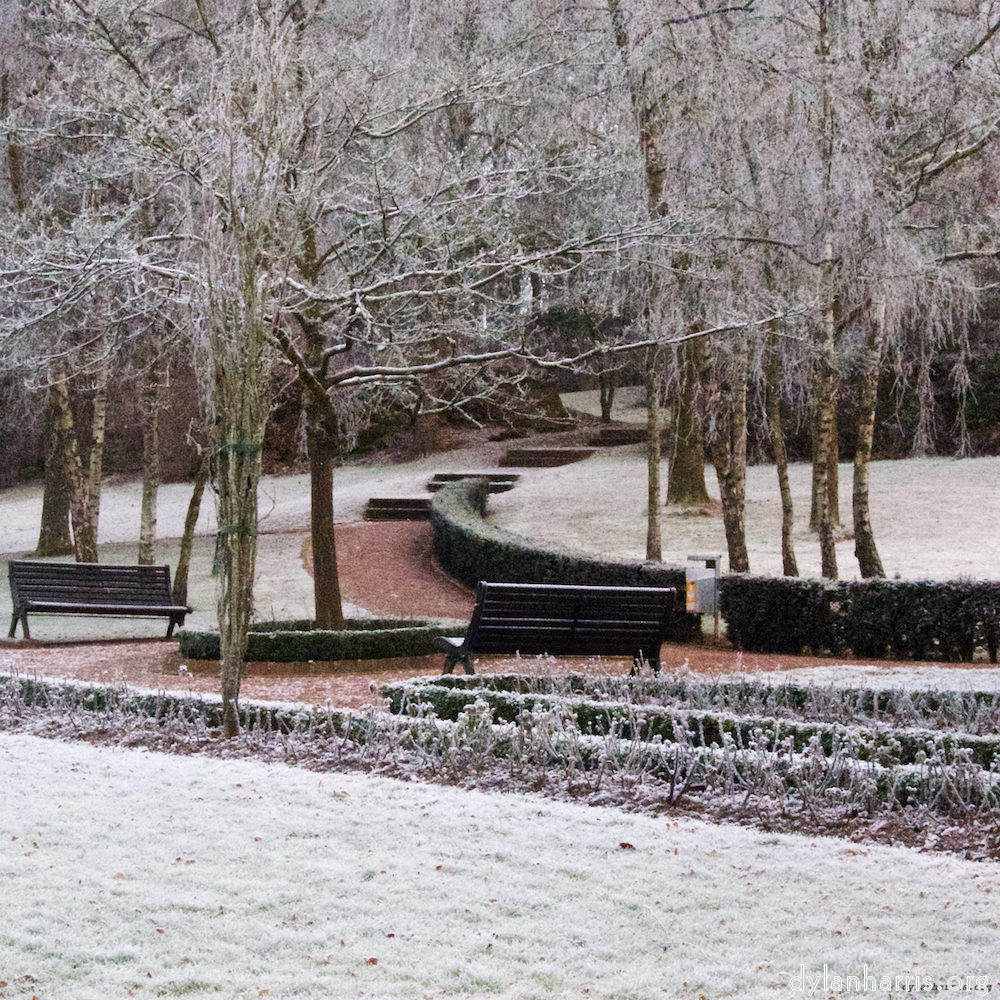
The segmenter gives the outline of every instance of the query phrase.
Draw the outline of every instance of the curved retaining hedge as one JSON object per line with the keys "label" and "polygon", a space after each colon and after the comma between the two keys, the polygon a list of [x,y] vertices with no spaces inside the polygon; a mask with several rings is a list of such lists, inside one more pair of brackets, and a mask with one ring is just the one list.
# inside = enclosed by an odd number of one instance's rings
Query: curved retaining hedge
{"label": "curved retaining hedge", "polygon": [[685,613],[685,570],[665,566],[656,562],[632,563],[596,559],[584,553],[569,550],[547,551],[534,548],[528,539],[494,527],[483,521],[489,491],[484,480],[464,480],[447,486],[436,493],[430,506],[435,555],[444,569],[467,586],[474,587],[482,580],[493,582],[556,583],[572,585],[674,587],[678,594],[677,611],[670,623],[667,639],[678,642],[691,641],[700,634],[700,616]]}
{"label": "curved retaining hedge", "polygon": [[[255,623],[248,637],[246,659],[251,662],[293,662],[396,658],[431,655],[437,652],[435,641],[440,635],[457,636],[463,634],[463,627],[443,623],[433,624],[410,620],[392,620],[364,619],[350,622],[350,628],[336,631],[314,630],[310,621],[292,621]],[[185,631],[179,632],[180,654],[189,659],[219,660],[220,655],[220,639],[217,633]]]}
{"label": "curved retaining hedge", "polygon": [[[996,664],[1000,639],[1000,583],[961,581],[944,583],[878,580],[837,582],[785,577],[779,578],[727,575],[720,579],[720,611],[733,647],[755,652],[797,654],[804,652],[853,655],[866,658],[931,659],[942,661],[971,661],[977,648],[986,650]],[[670,586],[678,589],[679,609],[670,641],[690,641],[700,635],[700,617],[684,614],[685,570],[654,563],[629,563],[599,560],[580,552],[536,550],[528,539],[491,526],[483,520],[489,493],[483,481],[464,480],[438,491],[431,506],[435,553],[444,569],[473,588],[480,580],[615,586]]]}

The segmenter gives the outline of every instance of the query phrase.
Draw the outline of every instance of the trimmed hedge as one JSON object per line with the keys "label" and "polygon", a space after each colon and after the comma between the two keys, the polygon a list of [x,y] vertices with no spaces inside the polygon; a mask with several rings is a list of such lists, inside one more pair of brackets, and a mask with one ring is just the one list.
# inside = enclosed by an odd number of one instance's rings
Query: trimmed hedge
{"label": "trimmed hedge", "polygon": [[1000,636],[1000,584],[989,582],[922,582],[878,580],[833,582],[786,578],[765,578],[734,575],[723,577],[720,586],[720,611],[727,624],[727,634],[734,647],[765,653],[799,653],[804,649],[838,655],[851,653],[859,657],[970,662],[977,647],[987,649],[991,662],[996,663]]}
{"label": "trimmed hedge", "polygon": [[[837,582],[785,577],[779,578],[727,575],[720,579],[720,615],[726,622],[728,638],[735,648],[755,652],[797,654],[807,651],[876,659],[887,658],[970,662],[977,647],[987,650],[991,662],[997,663],[1000,644],[1000,583],[960,581],[942,583],[880,580]],[[472,588],[480,581],[571,584],[601,586],[667,586],[678,590],[678,612],[668,636],[670,641],[688,642],[700,639],[700,617],[684,613],[685,570],[648,562],[640,564],[599,560],[579,552],[538,550],[524,537],[492,527],[484,521],[489,494],[484,481],[466,480],[442,488],[431,503],[435,554],[444,569]]]}
{"label": "trimmed hedge", "polygon": [[846,744],[854,744],[858,760],[877,760],[884,764],[914,764],[937,752],[949,764],[962,756],[981,767],[990,770],[1000,753],[1000,736],[916,728],[888,727],[871,728],[821,720],[806,720],[655,705],[646,705],[482,688],[442,686],[435,681],[384,685],[381,693],[390,699],[390,711],[396,714],[407,713],[411,706],[430,708],[437,718],[453,722],[478,701],[487,703],[494,723],[520,723],[525,712],[558,711],[570,716],[581,733],[600,736],[613,733],[622,740],[674,743],[680,733],[695,747],[723,746],[728,737],[739,747],[763,746],[775,752],[783,744],[797,754],[807,750],[816,739],[827,757]]}
{"label": "trimmed hedge", "polygon": [[[255,623],[248,637],[246,661],[291,662],[382,659],[431,655],[437,652],[434,641],[440,636],[458,636],[463,634],[463,625],[433,624],[410,620],[353,620],[348,629],[333,631],[313,629],[311,621],[286,621]],[[181,656],[192,659],[218,660],[220,656],[220,639],[217,633],[192,632],[184,630],[178,634]]]}
{"label": "trimmed hedge", "polygon": [[674,587],[677,591],[677,609],[667,628],[667,641],[691,642],[701,635],[700,616],[687,614],[685,610],[685,570],[654,562],[634,563],[600,560],[580,552],[538,550],[525,538],[491,526],[483,520],[489,495],[484,480],[464,480],[442,488],[432,500],[431,513],[435,555],[444,569],[463,583],[474,588],[480,581],[577,585],[591,586]]}

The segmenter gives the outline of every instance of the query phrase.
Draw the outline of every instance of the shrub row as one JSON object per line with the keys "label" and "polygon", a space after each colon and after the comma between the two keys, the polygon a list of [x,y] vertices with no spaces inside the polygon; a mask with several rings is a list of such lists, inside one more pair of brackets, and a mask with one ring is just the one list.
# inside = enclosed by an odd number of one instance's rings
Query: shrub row
{"label": "shrub row", "polygon": [[970,662],[977,647],[987,649],[991,662],[996,663],[1000,633],[1000,584],[958,581],[941,583],[878,580],[834,582],[784,578],[775,579],[733,575],[722,578],[719,610],[727,625],[728,636],[734,647],[766,653],[800,653],[803,649],[836,655],[852,653],[859,657]]}
{"label": "shrub row", "polygon": [[486,480],[464,480],[447,486],[436,494],[431,505],[435,556],[445,570],[466,585],[474,588],[482,580],[493,582],[542,583],[593,586],[672,587],[678,591],[677,609],[668,625],[667,640],[677,642],[690,642],[700,635],[700,617],[685,613],[685,569],[667,567],[655,562],[633,563],[597,559],[584,553],[567,550],[552,551],[535,549],[527,538],[493,527],[484,521],[488,492]]}
{"label": "shrub row", "polygon": [[797,754],[817,744],[828,757],[849,744],[854,747],[852,755],[863,761],[876,760],[884,764],[916,764],[936,753],[946,762],[953,762],[962,751],[972,763],[990,769],[1000,751],[1000,736],[893,728],[868,729],[821,721],[812,722],[756,716],[748,717],[702,710],[682,710],[677,707],[627,704],[502,691],[458,689],[431,684],[410,683],[383,686],[383,694],[390,699],[390,710],[398,714],[429,709],[440,719],[455,721],[475,703],[485,701],[495,722],[518,723],[526,712],[560,711],[568,715],[582,733],[599,736],[612,734],[626,741],[674,743],[680,741],[699,747],[724,746],[730,738],[738,748],[756,746],[776,750],[783,744]]}
{"label": "shrub row", "polygon": [[796,717],[854,724],[867,722],[935,729],[955,729],[970,733],[992,734],[1000,731],[1000,692],[885,689],[770,683],[755,677],[719,680],[697,679],[664,675],[653,677],[569,675],[565,678],[519,674],[473,675],[448,675],[410,680],[406,685],[423,690],[434,688],[504,692],[587,699],[600,702],[626,702],[639,708],[652,704],[754,716]]}
{"label": "shrub row", "polygon": [[[222,730],[222,700],[161,691],[145,694],[134,692],[119,686],[106,686],[81,683],[61,683],[7,675],[0,677],[0,704],[6,702],[30,708],[84,712],[106,716],[116,713],[145,718],[159,724],[180,720],[189,724],[198,724],[210,730]],[[240,727],[244,730],[289,733],[307,728],[329,735],[349,734],[356,739],[365,729],[365,719],[350,712],[310,706],[239,702]]]}
{"label": "shrub row", "polygon": [[[462,635],[462,625],[432,624],[410,620],[359,619],[349,622],[349,629],[334,631],[312,629],[313,622],[296,621],[256,623],[249,634],[246,655],[247,661],[295,662],[393,658],[431,655],[436,652],[435,641],[437,637]],[[220,656],[220,639],[217,633],[185,631],[178,634],[181,656],[192,659],[218,660]]]}

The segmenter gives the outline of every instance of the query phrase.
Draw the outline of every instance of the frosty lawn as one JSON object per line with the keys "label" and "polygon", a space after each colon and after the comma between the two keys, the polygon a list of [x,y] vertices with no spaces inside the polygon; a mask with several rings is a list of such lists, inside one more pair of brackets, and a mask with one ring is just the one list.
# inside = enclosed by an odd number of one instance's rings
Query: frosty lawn
{"label": "frosty lawn", "polygon": [[873,976],[987,977],[996,984],[1000,874],[995,865],[830,839],[771,835],[754,830],[638,816],[518,795],[489,794],[354,774],[315,773],[277,764],[108,749],[0,733],[0,980],[3,999],[76,1000],[164,996],[208,997],[413,998],[448,995],[521,997],[796,996],[788,984],[804,965],[806,975]]}

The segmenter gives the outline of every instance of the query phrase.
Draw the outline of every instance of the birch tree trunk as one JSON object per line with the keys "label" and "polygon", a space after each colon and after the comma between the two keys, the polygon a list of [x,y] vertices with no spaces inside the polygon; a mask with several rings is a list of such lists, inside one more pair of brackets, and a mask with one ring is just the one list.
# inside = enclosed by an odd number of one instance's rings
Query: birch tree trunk
{"label": "birch tree trunk", "polygon": [[647,411],[648,510],[647,521],[646,561],[661,561],[662,556],[660,498],[661,486],[660,468],[661,456],[659,408],[659,379],[658,350],[652,349],[647,356],[645,383]]}
{"label": "birch tree trunk", "polygon": [[143,476],[138,557],[138,565],[153,565],[157,519],[157,496],[160,483],[159,423],[160,395],[160,375],[152,366],[147,373],[147,381],[142,395],[143,455]]}
{"label": "birch tree trunk", "polygon": [[706,459],[704,433],[700,416],[697,412],[697,397],[703,372],[706,368],[707,348],[706,338],[697,338],[679,346],[679,380],[677,388],[677,401],[673,413],[672,455],[668,475],[666,503],[688,506],[707,505],[710,501],[705,480]]}
{"label": "birch tree trunk", "polygon": [[826,300],[823,304],[821,348],[815,376],[816,434],[814,470],[814,486],[818,511],[818,528],[821,551],[821,573],[824,578],[838,579],[838,572],[829,484],[829,467],[828,458],[834,436],[834,427],[836,419],[836,389],[837,383],[832,302]]}
{"label": "birch tree trunk", "polygon": [[218,605],[224,737],[233,738],[239,733],[238,699],[244,668],[247,635],[253,609],[253,592],[257,547],[258,513],[258,488],[261,471],[262,447],[267,411],[263,357],[265,340],[260,325],[251,322],[216,334],[212,339],[215,364],[215,408],[220,423],[217,459],[219,596]]}
{"label": "birch tree trunk", "polygon": [[[75,557],[77,562],[98,562],[96,516],[98,507],[106,409],[106,382],[94,397],[91,449],[88,459],[88,469],[85,475],[76,437],[68,385],[64,372],[60,370],[55,373],[49,396],[53,407],[55,433],[62,453],[62,460],[69,482],[70,509]],[[96,476],[97,490],[92,487]]]}
{"label": "birch tree trunk", "polygon": [[749,572],[750,568],[745,535],[745,487],[747,440],[747,388],[749,353],[747,329],[741,329],[732,336],[732,356],[721,395],[715,438],[709,446],[718,479],[723,509],[723,518],[727,541],[730,571],[736,573]]}
{"label": "birch tree trunk", "polygon": [[173,582],[173,599],[175,604],[187,605],[188,578],[195,530],[198,519],[205,487],[209,479],[211,466],[211,450],[206,446],[202,450],[187,510]]}
{"label": "birch tree trunk", "polygon": [[770,356],[766,372],[766,401],[768,425],[775,461],[782,507],[781,549],[784,575],[794,577],[799,575],[793,542],[794,510],[788,475],[788,460],[784,430],[781,418],[781,379],[783,363],[776,335],[772,334],[769,344]]}
{"label": "birch tree trunk", "polygon": [[882,315],[885,309],[883,305],[874,309],[867,344],[863,357],[858,407],[858,433],[853,472],[853,518],[855,541],[855,552],[862,578],[883,578],[885,574],[876,546],[870,517],[869,494],[869,475],[875,419],[876,402],[882,355]]}
{"label": "birch tree trunk", "polygon": [[106,362],[102,365],[98,378],[98,385],[94,395],[91,426],[91,435],[86,474],[81,473],[79,480],[81,495],[77,509],[81,516],[79,521],[74,517],[74,537],[76,562],[99,562],[97,549],[99,513],[107,408],[108,367]]}

